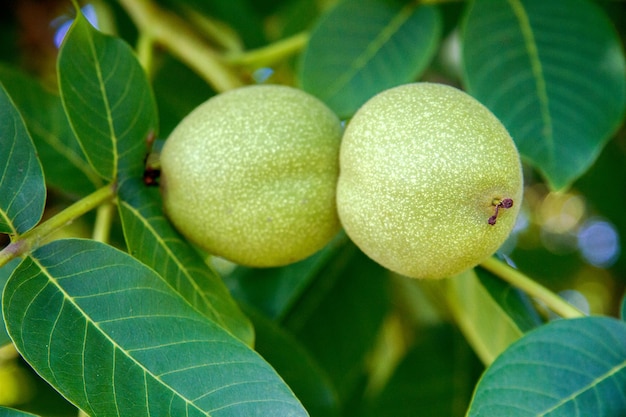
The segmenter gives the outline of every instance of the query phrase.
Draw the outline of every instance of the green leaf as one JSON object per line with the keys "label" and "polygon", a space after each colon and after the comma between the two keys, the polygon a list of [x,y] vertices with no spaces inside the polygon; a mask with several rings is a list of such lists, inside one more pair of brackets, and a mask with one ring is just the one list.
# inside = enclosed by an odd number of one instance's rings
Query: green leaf
{"label": "green leaf", "polygon": [[283,321],[284,326],[311,354],[329,376],[335,387],[342,402],[347,400],[358,386],[360,378],[365,371],[365,358],[376,343],[380,328],[389,309],[389,288],[388,271],[370,259],[356,248],[351,242],[346,242],[339,253],[319,272],[314,282]]}
{"label": "green leaf", "polygon": [[92,417],[118,415],[139,417],[153,415],[217,416],[222,417],[279,415],[296,417],[308,415],[284,382],[258,354],[193,308],[152,270],[125,253],[104,244],[90,240],[71,239],[55,241],[36,250],[18,267],[7,284],[3,297],[3,308],[8,330],[18,350],[37,372],[67,398]]}
{"label": "green leaf", "polygon": [[156,132],[157,123],[156,108],[151,89],[144,72],[129,46],[120,39],[104,35],[91,26],[85,17],[79,14],[70,29],[59,53],[58,63],[59,83],[62,101],[70,123],[89,162],[101,177],[109,181],[122,177],[140,176],[143,170],[143,161],[147,151],[145,140],[150,133]]}
{"label": "green leaf", "polygon": [[623,321],[626,321],[626,295],[625,295],[622,300],[621,307],[621,317]]}
{"label": "green leaf", "polygon": [[207,266],[198,254],[173,228],[163,214],[160,196],[156,188],[149,189],[139,181],[130,180],[123,183],[119,190],[119,211],[129,252],[136,258],[159,273],[174,290],[180,293],[183,298],[199,312],[226,329],[249,345],[254,344],[254,330],[250,322],[233,299],[218,274]]}
{"label": "green leaf", "polygon": [[28,231],[38,223],[43,213],[46,197],[46,190],[42,168],[39,162],[34,145],[22,118],[2,84],[0,85],[0,232],[15,235]]}
{"label": "green leaf", "polygon": [[348,118],[367,100],[382,90],[415,80],[425,69],[436,52],[440,40],[442,24],[438,9],[432,6],[418,6],[416,2],[399,2],[375,0],[344,0],[324,16],[313,30],[307,47],[303,54],[299,76],[302,88],[321,99],[342,118]]}
{"label": "green leaf", "polygon": [[274,367],[285,380],[303,404],[312,417],[331,417],[339,415],[339,405],[337,395],[328,376],[306,349],[299,343],[287,331],[265,316],[249,308],[244,308],[253,321],[257,334],[256,350]]}
{"label": "green leaf", "polygon": [[0,406],[0,417],[38,417],[34,414],[33,414],[14,409]]}
{"label": "green leaf", "polygon": [[489,364],[512,343],[523,335],[527,331],[541,324],[539,317],[526,296],[506,283],[484,270],[477,268],[450,279],[446,283],[446,293],[452,313],[461,330],[478,355],[484,363]]}
{"label": "green leaf", "polygon": [[225,278],[225,282],[232,290],[234,297],[244,303],[252,306],[274,320],[280,321],[286,316],[318,276],[333,259],[341,253],[348,239],[345,233],[341,232],[325,247],[313,255],[301,261],[286,266],[275,268],[251,268],[239,266]]}
{"label": "green leaf", "polygon": [[471,3],[465,22],[463,34],[463,60],[465,81],[468,91],[495,113],[509,130],[523,156],[543,174],[552,188],[559,189],[567,187],[593,164],[604,145],[621,123],[626,104],[626,65],[619,39],[609,20],[597,5],[587,0],[476,0]]}
{"label": "green leaf", "polygon": [[417,334],[417,342],[401,361],[383,390],[367,404],[362,416],[367,417],[412,417],[416,416],[445,417],[464,416],[475,385],[483,369],[479,361],[458,331],[451,326],[439,326],[421,329]]}
{"label": "green leaf", "polygon": [[46,183],[55,190],[75,196],[84,196],[104,185],[102,181],[87,162],[78,142],[71,129],[66,116],[59,96],[45,89],[39,81],[17,70],[0,65],[0,78],[14,101],[20,109],[37,150],[38,155],[44,170]]}
{"label": "green leaf", "polygon": [[[1,295],[7,282],[13,271],[18,265],[22,260],[19,258],[15,258],[8,263],[2,267],[0,267],[0,293]],[[6,330],[4,319],[0,313],[0,347],[11,342],[11,340]]]}
{"label": "green leaf", "polygon": [[573,416],[616,417],[626,415],[626,323],[607,317],[587,317],[579,319],[557,320],[530,332],[504,352],[487,370],[477,386],[468,416],[490,416],[527,417],[535,416],[568,417]]}

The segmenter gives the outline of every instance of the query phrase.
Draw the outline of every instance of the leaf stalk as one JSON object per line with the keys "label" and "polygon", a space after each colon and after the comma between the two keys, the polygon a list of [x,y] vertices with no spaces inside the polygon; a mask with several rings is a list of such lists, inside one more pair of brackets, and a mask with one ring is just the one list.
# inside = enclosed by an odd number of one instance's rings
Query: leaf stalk
{"label": "leaf stalk", "polygon": [[148,36],[186,64],[195,71],[217,91],[221,92],[242,86],[244,84],[230,67],[222,60],[221,56],[206,43],[201,36],[189,28],[188,24],[178,16],[162,9],[149,0],[120,0],[120,3],[132,19],[143,36]]}
{"label": "leaf stalk", "polygon": [[13,240],[11,243],[0,252],[0,268],[13,259],[26,253],[38,247],[49,234],[69,224],[77,218],[105,203],[110,202],[116,195],[116,184],[110,184],[97,190],[91,194],[76,202],[37,226]]}
{"label": "leaf stalk", "polygon": [[583,317],[586,315],[549,289],[541,285],[524,274],[513,268],[501,261],[493,257],[491,257],[481,263],[480,266],[496,275],[513,286],[523,291],[530,296],[544,303],[550,310],[564,318],[574,318]]}

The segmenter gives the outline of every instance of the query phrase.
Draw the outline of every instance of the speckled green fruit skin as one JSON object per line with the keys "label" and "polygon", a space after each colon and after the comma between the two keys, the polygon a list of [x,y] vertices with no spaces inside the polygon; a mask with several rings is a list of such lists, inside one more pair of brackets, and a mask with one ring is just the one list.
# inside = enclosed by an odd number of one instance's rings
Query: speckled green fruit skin
{"label": "speckled green fruit skin", "polygon": [[208,252],[239,264],[255,267],[281,266],[306,258],[324,246],[340,230],[335,199],[338,171],[338,157],[342,128],[339,119],[319,100],[298,89],[275,85],[246,86],[215,96],[202,104],[181,121],[166,141],[161,154],[161,185],[165,212],[178,230],[192,242]]}
{"label": "speckled green fruit skin", "polygon": [[[388,269],[409,277],[420,278],[441,278],[455,275],[473,267],[494,253],[508,237],[514,225],[522,200],[523,178],[519,154],[508,132],[489,110],[469,95],[453,87],[432,83],[413,83],[389,89],[372,98],[359,109],[346,128],[340,152],[340,173],[337,192],[337,203],[340,219],[348,235],[364,253]],[[508,209],[500,209],[496,224],[491,226],[487,221],[495,212],[494,200],[513,199],[513,206]]]}

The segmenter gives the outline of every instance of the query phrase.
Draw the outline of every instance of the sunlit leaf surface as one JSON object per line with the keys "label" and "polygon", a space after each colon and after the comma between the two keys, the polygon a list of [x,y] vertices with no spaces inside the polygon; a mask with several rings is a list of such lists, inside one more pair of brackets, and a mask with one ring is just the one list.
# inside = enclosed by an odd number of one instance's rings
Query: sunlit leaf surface
{"label": "sunlit leaf surface", "polygon": [[199,312],[234,334],[247,344],[252,346],[254,342],[254,331],[250,322],[241,311],[231,296],[219,275],[205,264],[203,260],[198,254],[173,228],[164,215],[158,189],[147,189],[145,185],[139,181],[126,181],[120,189],[120,199],[119,210],[129,251],[132,255],[156,271]]}
{"label": "sunlit leaf surface", "polygon": [[58,68],[61,97],[70,123],[91,165],[105,180],[113,180],[119,175],[123,177],[136,176],[141,173],[146,149],[145,140],[150,133],[156,131],[156,105],[145,74],[129,46],[120,39],[104,35],[91,26],[85,17],[79,14],[70,29],[59,53]]}
{"label": "sunlit leaf surface", "polygon": [[210,416],[223,417],[246,416],[307,416],[306,412],[279,376],[259,355],[233,336],[200,314],[153,271],[126,254],[101,243],[89,240],[70,239],[55,241],[35,251],[17,268],[6,286],[3,298],[3,309],[9,333],[23,357],[56,389],[91,416]]}
{"label": "sunlit leaf surface", "polygon": [[617,417],[626,415],[626,323],[607,317],[587,317],[579,319],[557,320],[528,333],[503,353],[488,369],[479,382],[468,415],[470,417],[500,416],[519,417],[543,416],[560,417],[583,416],[606,417]]}

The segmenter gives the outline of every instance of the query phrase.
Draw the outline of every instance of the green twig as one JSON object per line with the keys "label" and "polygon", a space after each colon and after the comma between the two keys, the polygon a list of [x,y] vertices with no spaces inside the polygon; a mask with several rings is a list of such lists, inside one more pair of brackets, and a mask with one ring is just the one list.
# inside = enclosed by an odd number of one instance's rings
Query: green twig
{"label": "green twig", "polygon": [[170,53],[185,63],[209,83],[216,91],[221,92],[238,87],[244,84],[230,67],[225,64],[218,53],[205,43],[201,36],[192,30],[187,23],[178,16],[160,8],[150,0],[119,0],[120,4],[125,9],[144,36],[149,36],[157,43],[168,49]]}
{"label": "green twig", "polygon": [[513,286],[523,291],[530,296],[542,302],[555,313],[565,318],[574,318],[585,316],[581,311],[550,290],[536,282],[517,270],[498,260],[496,258],[490,257],[482,263],[480,266],[496,275]]}
{"label": "green twig", "polygon": [[137,42],[136,48],[137,52],[137,56],[139,61],[147,75],[150,80],[153,78],[154,72],[154,39],[150,35],[145,32],[140,32]]}
{"label": "green twig", "polygon": [[110,232],[112,224],[116,211],[116,205],[112,203],[107,203],[99,206],[97,210],[96,219],[93,232],[92,238],[97,241],[105,243],[109,241]]}
{"label": "green twig", "polygon": [[113,185],[107,185],[78,201],[17,238],[0,252],[0,268],[11,260],[28,252],[38,247],[46,236],[70,223],[77,218],[103,204],[111,201],[116,196],[116,187]]}
{"label": "green twig", "polygon": [[293,36],[273,43],[264,47],[246,52],[234,53],[227,56],[226,60],[229,64],[237,66],[256,67],[266,66],[285,59],[285,58],[297,53],[305,47],[310,37],[309,33],[302,32]]}

